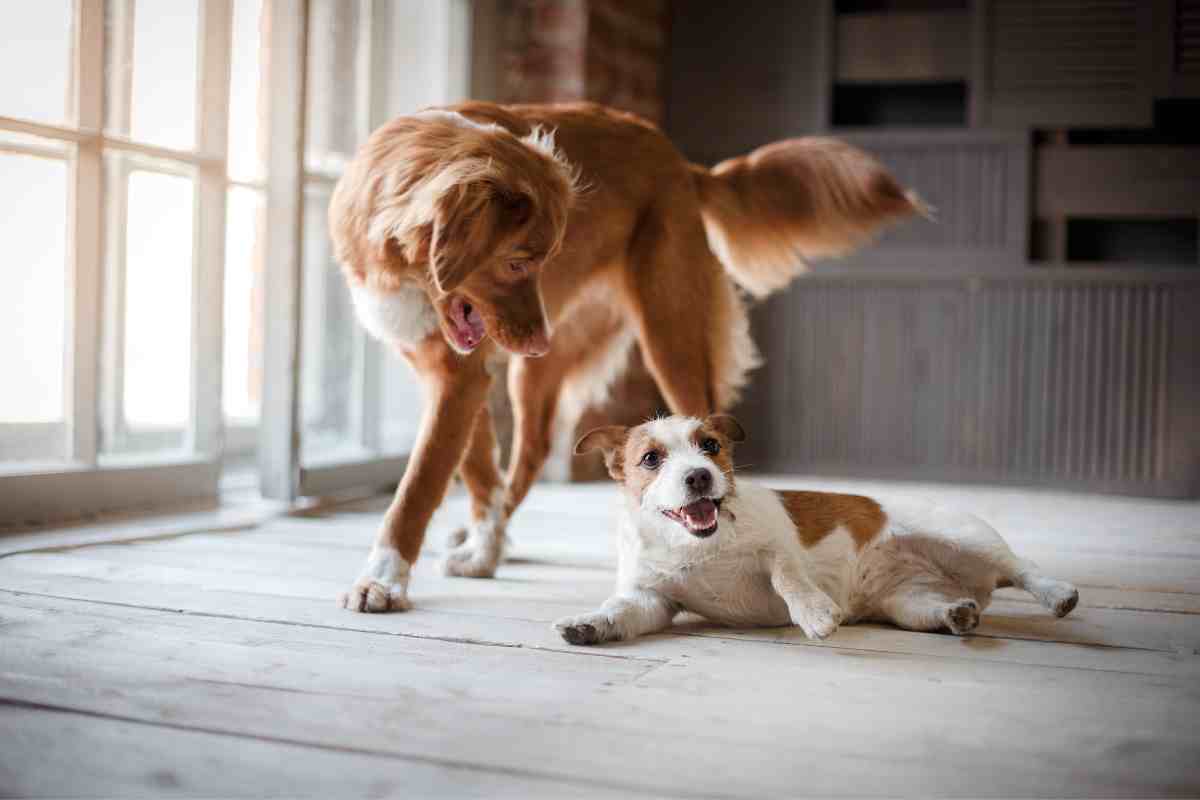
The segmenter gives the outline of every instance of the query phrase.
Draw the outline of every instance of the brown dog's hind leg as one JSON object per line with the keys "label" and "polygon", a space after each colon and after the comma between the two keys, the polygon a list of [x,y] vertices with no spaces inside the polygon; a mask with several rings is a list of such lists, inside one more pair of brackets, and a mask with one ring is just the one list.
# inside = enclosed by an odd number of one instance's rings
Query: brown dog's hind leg
{"label": "brown dog's hind leg", "polygon": [[561,386],[568,364],[561,351],[554,350],[552,345],[552,351],[548,356],[538,359],[515,359],[510,363],[508,381],[514,419],[512,452],[507,473],[504,513],[506,519],[511,516],[524,499],[543,467],[552,447],[552,428]]}
{"label": "brown dog's hind leg", "polygon": [[736,324],[736,297],[720,263],[710,251],[697,213],[666,212],[651,212],[639,232],[628,267],[626,298],[634,317],[638,339],[646,364],[673,413],[701,417],[720,410],[731,400],[722,389],[722,372],[727,366],[726,357]]}
{"label": "brown dog's hind leg", "polygon": [[491,412],[485,404],[476,415],[470,442],[459,470],[471,500],[471,520],[469,526],[452,532],[447,542],[449,549],[442,564],[443,572],[448,575],[484,578],[493,576],[504,555],[506,515],[504,509],[504,483],[498,463],[498,448]]}
{"label": "brown dog's hind leg", "polygon": [[484,355],[480,352],[464,357],[454,354],[439,336],[428,339],[407,356],[428,386],[428,398],[419,434],[403,476],[360,577],[342,600],[342,605],[351,610],[366,612],[401,610],[408,606],[407,591],[410,568],[418,556],[430,518],[442,501],[454,471],[461,462],[472,431],[472,422],[484,404],[491,378],[484,367]]}

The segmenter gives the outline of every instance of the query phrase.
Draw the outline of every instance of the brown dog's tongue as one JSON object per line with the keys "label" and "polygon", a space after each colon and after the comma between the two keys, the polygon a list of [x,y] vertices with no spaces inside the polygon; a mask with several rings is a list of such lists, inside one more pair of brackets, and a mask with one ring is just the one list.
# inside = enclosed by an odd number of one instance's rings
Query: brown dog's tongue
{"label": "brown dog's tongue", "polygon": [[705,498],[694,502],[684,507],[680,510],[689,527],[694,529],[703,530],[710,528],[717,523],[717,507],[713,500]]}

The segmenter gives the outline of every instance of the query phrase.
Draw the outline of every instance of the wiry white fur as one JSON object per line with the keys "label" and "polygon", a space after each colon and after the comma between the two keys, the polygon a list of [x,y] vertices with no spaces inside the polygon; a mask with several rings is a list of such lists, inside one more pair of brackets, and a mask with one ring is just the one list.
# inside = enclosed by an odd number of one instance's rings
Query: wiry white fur
{"label": "wiry white fur", "polygon": [[359,321],[369,333],[386,343],[411,348],[438,329],[438,315],[424,290],[415,283],[406,283],[394,292],[379,291],[362,286],[350,286],[351,298]]}
{"label": "wiry white fur", "polygon": [[741,479],[731,495],[724,477],[711,496],[724,498],[715,535],[700,539],[661,512],[687,500],[682,478],[690,467],[705,465],[717,475],[719,468],[689,441],[698,420],[675,417],[645,424],[667,451],[665,463],[638,503],[628,495],[618,526],[618,572],[615,595],[595,612],[559,620],[554,624],[566,640],[579,645],[628,638],[667,627],[678,612],[688,610],[728,625],[799,625],[810,638],[826,638],[844,621],[879,620],[918,630],[948,629],[963,634],[974,628],[1001,577],[1030,592],[1059,617],[1070,611],[1079,597],[1073,585],[1041,575],[1032,563],[1016,557],[997,533],[977,517],[928,503],[912,501],[884,504],[885,522],[872,541],[860,551],[849,531],[837,528],[811,547],[805,547],[777,492]]}
{"label": "wiry white fur", "polygon": [[360,575],[351,591],[340,598],[341,605],[346,608],[357,610],[364,608],[370,611],[403,610],[409,607],[407,595],[410,573],[410,565],[394,547],[376,546],[371,551]]}
{"label": "wiry white fur", "polygon": [[664,448],[666,456],[658,470],[658,474],[642,495],[641,508],[646,517],[653,519],[657,516],[679,529],[678,525],[661,514],[663,510],[673,510],[687,504],[690,500],[684,479],[687,473],[696,468],[707,468],[713,475],[712,498],[723,498],[728,488],[727,477],[690,437],[703,424],[699,419],[683,417],[672,417],[653,420],[643,425],[642,429]]}

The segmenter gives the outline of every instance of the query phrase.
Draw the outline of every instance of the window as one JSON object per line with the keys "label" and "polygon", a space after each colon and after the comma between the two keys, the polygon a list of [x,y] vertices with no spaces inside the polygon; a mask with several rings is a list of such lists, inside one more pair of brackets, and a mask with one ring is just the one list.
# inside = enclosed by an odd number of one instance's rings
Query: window
{"label": "window", "polygon": [[366,338],[354,321],[342,280],[330,257],[324,210],[341,169],[372,128],[395,114],[466,96],[467,0],[436,3],[392,0],[39,0],[6,14],[0,57],[0,229],[9,257],[0,274],[0,311],[16,332],[0,342],[0,505],[0,524],[71,517],[108,509],[141,508],[216,496],[222,468],[254,469],[268,493],[282,497],[395,481],[414,437],[420,400],[404,363]]}

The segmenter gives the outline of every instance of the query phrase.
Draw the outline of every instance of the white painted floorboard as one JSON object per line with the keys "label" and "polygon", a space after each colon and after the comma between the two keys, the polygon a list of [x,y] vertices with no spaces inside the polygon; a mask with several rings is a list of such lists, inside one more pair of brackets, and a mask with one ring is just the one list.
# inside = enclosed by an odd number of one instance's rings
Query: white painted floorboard
{"label": "white painted floorboard", "polygon": [[383,499],[309,516],[279,518],[242,528],[178,534],[168,523],[137,541],[28,551],[37,541],[23,533],[20,551],[0,557],[0,796],[229,796],[582,797],[879,794],[981,796],[1183,796],[1200,794],[1200,504],[999,488],[894,484],[790,478],[772,484],[884,494],[928,493],[979,513],[997,526],[1017,551],[1081,587],[1081,607],[1057,621],[1015,590],[1002,591],[974,637],[911,633],[881,626],[845,627],[827,642],[810,643],[795,629],[729,630],[687,620],[666,634],[598,648],[571,648],[549,628],[555,617],[595,607],[612,587],[612,486],[538,486],[512,526],[513,560],[491,581],[440,577],[435,561],[443,536],[466,516],[464,500],[454,496],[438,516],[411,590],[416,608],[406,614],[358,615],[336,608],[333,598],[354,578],[374,531]]}

